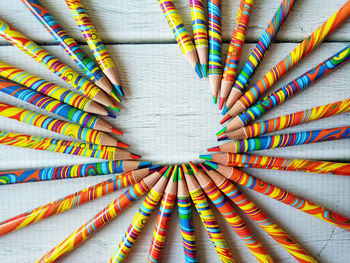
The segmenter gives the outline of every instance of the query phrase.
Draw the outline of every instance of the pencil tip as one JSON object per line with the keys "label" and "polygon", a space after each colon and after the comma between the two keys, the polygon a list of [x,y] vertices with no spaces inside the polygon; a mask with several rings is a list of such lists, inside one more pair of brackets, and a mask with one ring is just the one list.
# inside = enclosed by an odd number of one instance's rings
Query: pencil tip
{"label": "pencil tip", "polygon": [[168,168],[164,174],[162,175],[167,178],[168,178],[169,175],[173,167],[172,166],[168,166]]}
{"label": "pencil tip", "polygon": [[207,151],[210,152],[220,152],[220,150],[219,146],[214,146],[216,147],[208,148]]}
{"label": "pencil tip", "polygon": [[118,141],[116,146],[118,147],[125,148],[129,148],[130,146],[128,144]]}
{"label": "pencil tip", "polygon": [[199,170],[195,164],[191,161],[189,163],[190,167],[192,170],[195,175],[198,171]]}
{"label": "pencil tip", "polygon": [[226,105],[225,105],[223,109],[221,114],[224,115],[227,113],[228,109]]}
{"label": "pencil tip", "polygon": [[203,77],[201,70],[201,67],[199,62],[197,62],[195,66],[195,70],[197,74],[200,78],[204,78]]}
{"label": "pencil tip", "polygon": [[156,166],[149,167],[149,172],[152,173],[156,171],[159,171],[161,167],[160,165],[154,165]]}
{"label": "pencil tip", "polygon": [[118,102],[122,101],[121,100],[118,95],[116,91],[113,89],[110,91],[110,94],[114,100],[116,100]]}
{"label": "pencil tip", "polygon": [[213,96],[213,103],[216,104],[217,104],[217,97],[213,95],[212,98]]}
{"label": "pencil tip", "polygon": [[222,98],[221,96],[219,106],[219,110],[222,110],[223,106],[225,102],[226,98]]}
{"label": "pencil tip", "polygon": [[211,160],[212,159],[212,155],[208,154],[210,155],[199,155],[200,158],[206,160]]}
{"label": "pencil tip", "polygon": [[220,124],[223,124],[224,123],[231,118],[231,115],[227,114],[226,115],[220,122]]}
{"label": "pencil tip", "polygon": [[218,165],[216,163],[208,161],[203,162],[208,166],[206,167],[209,167],[213,169],[217,169],[218,167]]}
{"label": "pencil tip", "polygon": [[160,171],[159,169],[159,173],[163,175],[167,170],[168,170],[169,166],[164,166]]}
{"label": "pencil tip", "polygon": [[[141,161],[138,166],[138,168],[144,168],[152,165],[152,162]],[[159,165],[158,166],[159,168]]]}
{"label": "pencil tip", "polygon": [[223,127],[220,131],[216,133],[216,136],[219,136],[223,134],[223,132],[224,134],[227,128],[225,127]]}
{"label": "pencil tip", "polygon": [[141,157],[141,156],[136,154],[130,153],[131,158],[134,159],[140,159]]}
{"label": "pencil tip", "polygon": [[124,96],[125,94],[123,88],[121,86],[114,84],[113,84],[115,88],[118,92],[120,96]]}
{"label": "pencil tip", "polygon": [[205,64],[201,64],[202,74],[203,72],[203,77],[207,77],[207,65]]}
{"label": "pencil tip", "polygon": [[119,108],[115,105],[112,104],[108,106],[110,108],[118,112],[120,112],[120,108]]}
{"label": "pencil tip", "polygon": [[211,171],[210,167],[209,167],[204,163],[200,163],[200,165],[207,173],[210,169]]}
{"label": "pencil tip", "polygon": [[118,117],[109,111],[107,111],[109,117],[116,118]]}
{"label": "pencil tip", "polygon": [[123,132],[115,128],[111,128],[113,129],[111,130],[113,134],[122,135],[123,135]]}
{"label": "pencil tip", "polygon": [[189,171],[185,163],[182,163],[181,165],[184,173],[189,174]]}
{"label": "pencil tip", "polygon": [[218,141],[230,140],[229,139],[227,135],[223,135],[223,136],[217,138]]}

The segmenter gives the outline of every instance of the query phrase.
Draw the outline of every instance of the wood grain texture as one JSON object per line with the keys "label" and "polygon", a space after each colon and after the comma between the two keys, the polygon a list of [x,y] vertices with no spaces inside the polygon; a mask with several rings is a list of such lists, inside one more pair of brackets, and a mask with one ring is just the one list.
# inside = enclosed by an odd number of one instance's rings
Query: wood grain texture
{"label": "wood grain texture", "polygon": [[[125,132],[125,136],[119,138],[131,145],[131,150],[156,163],[165,164],[184,162],[191,160],[198,161],[198,153],[204,153],[206,148],[217,144],[215,134],[220,127],[218,121],[222,118],[216,106],[212,104],[208,79],[199,80],[182,55],[178,46],[174,44],[169,29],[156,1],[85,1],[104,39],[111,43],[123,43],[106,46],[118,65],[122,83],[127,94],[122,103],[122,111],[113,123]],[[321,262],[350,262],[349,244],[350,235],[347,231],[340,229],[255,192],[241,188],[269,215],[283,227],[317,259]],[[121,190],[113,194],[16,232],[0,238],[0,262],[32,262],[41,256],[125,190]],[[254,175],[350,217],[350,179],[339,176],[274,171],[258,169],[245,169]],[[0,190],[2,205],[0,212],[0,221],[104,180],[112,176],[105,176],[46,182],[2,186]],[[346,1],[298,1],[293,12],[279,38],[280,43],[273,45],[251,83],[257,80],[298,44],[287,41],[300,41]],[[350,63],[339,69],[266,115],[264,119],[278,116],[350,97]],[[61,262],[107,262],[144,199],[142,198],[73,253],[64,258]],[[0,170],[21,169],[85,163],[99,160],[95,159],[4,146],[0,146]],[[27,34],[32,29],[31,36],[42,43],[50,43],[46,48],[66,63],[79,70],[61,48],[55,45],[50,37],[19,1],[3,0],[0,4],[0,16]],[[350,161],[350,140],[334,141],[258,152],[262,154],[287,157]],[[333,43],[325,43],[303,60],[298,66],[275,85],[274,89],[295,78],[345,46],[350,40],[350,30],[348,21],[330,39]],[[0,46],[0,59],[56,83],[66,85],[60,79],[17,49],[9,46]],[[259,37],[280,1],[257,1],[248,32],[249,41],[254,41]],[[182,250],[178,216],[176,210],[172,218],[163,262],[182,262]],[[217,216],[237,262],[255,262],[253,257],[222,217]],[[194,220],[200,262],[219,262],[196,212]],[[148,252],[156,217],[155,213],[137,242],[128,260],[132,262],[144,261]],[[247,218],[243,216],[277,262],[295,262],[293,258]],[[54,133],[0,117],[0,130],[19,132],[56,138],[69,138]],[[336,127],[349,124],[350,113],[288,129],[284,132]],[[83,41],[63,1],[47,0],[48,5],[73,35]],[[227,39],[231,33],[232,22],[239,3],[227,0],[224,13],[224,29]],[[1,101],[46,113],[5,95],[0,94]],[[187,1],[176,1],[181,13],[186,13],[186,22],[189,27]],[[255,44],[246,44],[241,61],[245,61]],[[317,4],[317,13],[309,9]],[[127,10],[136,10],[132,16]],[[97,2],[103,3],[101,8],[97,6]]]}

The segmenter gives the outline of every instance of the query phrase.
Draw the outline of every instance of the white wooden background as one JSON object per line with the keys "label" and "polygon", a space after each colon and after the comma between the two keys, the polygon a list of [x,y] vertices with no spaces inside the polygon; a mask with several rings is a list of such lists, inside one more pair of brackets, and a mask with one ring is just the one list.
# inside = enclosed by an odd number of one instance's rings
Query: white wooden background
{"label": "white wooden background", "polygon": [[[156,163],[163,164],[181,163],[191,160],[198,161],[198,153],[205,153],[206,148],[217,144],[215,134],[219,128],[220,113],[212,102],[207,79],[199,80],[183,58],[156,1],[148,0],[139,1],[87,0],[85,4],[109,50],[117,63],[123,85],[127,94],[122,103],[122,110],[114,124],[125,132],[122,140],[131,144],[131,150]],[[266,213],[283,227],[320,262],[350,262],[350,233],[250,190],[243,189]],[[0,262],[34,262],[125,190],[120,191],[0,238]],[[340,213],[350,217],[350,178],[337,176],[250,169],[248,171],[257,176]],[[308,0],[298,1],[278,37],[252,81],[258,79],[347,1]],[[109,176],[3,186],[0,190],[1,209],[0,221],[104,180]],[[324,79],[320,80],[301,94],[264,116],[269,118],[332,102],[350,97],[349,76],[350,65],[347,64]],[[137,202],[73,253],[65,257],[61,262],[106,262],[112,254],[141,203],[143,199]],[[43,46],[66,63],[78,70],[76,66],[39,23],[18,0],[1,0],[0,5],[0,17]],[[0,171],[74,164],[97,161],[93,159],[5,146],[0,146]],[[350,161],[350,140],[335,141],[266,151],[257,153],[276,156],[345,161]],[[273,87],[277,88],[293,79],[350,43],[350,21],[348,20],[318,48]],[[242,60],[245,61],[279,5],[281,0],[256,0],[252,14]],[[61,80],[23,53],[0,38],[0,60],[5,61],[56,83],[65,84]],[[168,236],[167,245],[163,253],[164,262],[183,262],[181,240],[177,212],[175,210]],[[71,15],[63,0],[42,0],[61,23],[88,51]],[[199,262],[219,262],[196,212],[194,218]],[[255,262],[255,259],[226,222],[218,216],[226,238],[237,262]],[[151,220],[141,235],[128,258],[129,262],[144,261],[148,252],[155,221]],[[0,130],[59,138],[67,137],[0,117]],[[256,226],[252,224],[252,229],[277,262],[296,262],[286,251]],[[238,5],[238,1],[223,1],[223,30],[225,55]],[[335,127],[349,125],[350,114],[343,114],[338,116],[289,129],[293,131]],[[188,0],[177,0],[176,4],[188,28],[190,23]],[[6,102],[43,112],[6,95],[0,94],[0,101]]]}

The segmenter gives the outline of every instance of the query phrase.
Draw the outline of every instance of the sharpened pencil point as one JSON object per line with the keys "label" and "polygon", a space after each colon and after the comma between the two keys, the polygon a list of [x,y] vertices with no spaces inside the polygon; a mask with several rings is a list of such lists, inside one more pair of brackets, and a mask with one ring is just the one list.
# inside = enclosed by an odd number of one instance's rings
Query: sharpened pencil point
{"label": "sharpened pencil point", "polygon": [[152,165],[152,162],[149,162],[144,161],[140,162],[140,163],[138,167],[139,168],[144,168]]}
{"label": "sharpened pencil point", "polygon": [[198,171],[199,170],[195,164],[191,161],[189,163],[190,167],[192,170],[195,175]]}
{"label": "sharpened pencil point", "polygon": [[207,170],[207,172],[211,170],[210,166],[209,168],[205,163],[200,163],[200,165],[206,172]]}
{"label": "sharpened pencil point", "polygon": [[122,101],[121,100],[118,95],[116,91],[112,89],[110,92],[110,94],[114,100],[116,100],[118,102]]}
{"label": "sharpened pencil point", "polygon": [[221,114],[224,115],[227,113],[228,109],[226,105],[225,105],[223,109]]}
{"label": "sharpened pencil point", "polygon": [[112,128],[112,133],[115,134],[119,135],[123,135],[123,132],[115,128]]}
{"label": "sharpened pencil point", "polygon": [[202,71],[203,75],[203,77],[207,77],[207,65],[205,64],[201,64]]}
{"label": "sharpened pencil point", "polygon": [[109,117],[116,118],[118,117],[109,111],[107,111]]}
{"label": "sharpened pencil point", "polygon": [[218,165],[216,163],[208,161],[203,162],[209,167],[213,169],[217,169],[218,167]]}
{"label": "sharpened pencil point", "polygon": [[219,146],[214,146],[216,147],[208,148],[207,151],[210,152],[220,152],[220,150]]}
{"label": "sharpened pencil point", "polygon": [[120,108],[119,108],[115,105],[109,105],[108,107],[118,112],[120,112]]}
{"label": "sharpened pencil point", "polygon": [[168,170],[169,166],[165,166],[158,172],[163,175],[167,170]]}
{"label": "sharpened pencil point", "polygon": [[129,148],[130,146],[128,144],[118,141],[117,143],[117,147],[125,148]]}
{"label": "sharpened pencil point", "polygon": [[197,62],[195,66],[195,70],[197,74],[200,78],[204,78],[203,77],[201,70],[201,67],[199,62]]}
{"label": "sharpened pencil point", "polygon": [[220,124],[223,124],[224,123],[232,117],[232,116],[227,114],[220,122]]}
{"label": "sharpened pencil point", "polygon": [[216,133],[216,136],[219,136],[223,134],[223,132],[224,134],[227,128],[225,127],[223,127],[220,131]]}
{"label": "sharpened pencil point", "polygon": [[223,110],[222,109],[225,103],[226,99],[227,98],[220,98],[219,109],[219,110]]}
{"label": "sharpened pencil point", "polygon": [[182,163],[181,165],[184,173],[189,174],[190,174],[188,169],[185,163]]}
{"label": "sharpened pencil point", "polygon": [[216,104],[217,104],[217,96],[214,96],[213,94],[213,103]]}
{"label": "sharpened pencil point", "polygon": [[200,158],[206,160],[211,160],[212,158],[212,156],[210,155],[199,155]]}
{"label": "sharpened pencil point", "polygon": [[136,154],[130,153],[131,158],[134,159],[140,159],[141,157],[141,156]]}
{"label": "sharpened pencil point", "polygon": [[124,96],[125,95],[124,91],[122,87],[115,84],[113,84],[113,85],[118,92],[120,96]]}
{"label": "sharpened pencil point", "polygon": [[173,167],[171,166],[169,166],[165,173],[162,175],[167,178],[168,178]]}
{"label": "sharpened pencil point", "polygon": [[227,135],[223,135],[223,136],[217,138],[218,141],[230,140],[229,139]]}
{"label": "sharpened pencil point", "polygon": [[158,171],[162,168],[161,167],[160,165],[154,165],[156,166],[149,167],[150,174],[151,173],[157,171]]}

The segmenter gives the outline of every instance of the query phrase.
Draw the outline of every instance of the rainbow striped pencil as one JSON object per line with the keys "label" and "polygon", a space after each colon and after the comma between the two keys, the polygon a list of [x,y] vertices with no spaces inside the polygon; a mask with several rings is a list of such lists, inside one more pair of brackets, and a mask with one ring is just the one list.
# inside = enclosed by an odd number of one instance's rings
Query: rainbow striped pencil
{"label": "rainbow striped pencil", "polygon": [[69,105],[47,96],[43,95],[35,90],[30,89],[8,80],[4,79],[0,76],[0,92],[14,97],[40,108],[53,113],[85,127],[93,129],[110,133],[114,133],[119,135],[123,135],[123,132],[115,128],[108,122],[98,117],[98,116],[87,113]]}
{"label": "rainbow striped pencil", "polygon": [[221,153],[223,154],[201,155],[200,154],[200,158],[220,164],[232,167],[242,167],[279,170],[292,171],[306,172],[328,174],[341,175],[350,176],[350,163],[343,163],[324,161],[311,160],[295,159],[291,159],[279,157],[263,156],[241,154]]}
{"label": "rainbow striped pencil", "polygon": [[329,129],[316,130],[299,132],[294,133],[257,137],[253,138],[238,140],[234,140],[230,142],[216,147],[208,148],[208,151],[213,151],[233,153],[241,153],[260,150],[277,148],[282,147],[286,147],[298,145],[314,143],[333,140],[343,139],[350,138],[350,126],[341,127]]}
{"label": "rainbow striped pencil", "polygon": [[81,244],[91,237],[95,233],[120,214],[124,210],[148,191],[157,181],[160,178],[167,168],[168,167],[164,167],[161,171],[157,172],[157,171],[146,177],[134,185],[99,212],[92,218],[81,226],[63,241],[51,250],[40,259],[36,262],[47,263],[55,262],[69,252],[77,248]]}
{"label": "rainbow striped pencil", "polygon": [[120,103],[120,99],[105,75],[102,72],[98,66],[83,50],[78,44],[64,29],[46,8],[37,0],[21,0],[22,2],[28,9],[48,31],[54,38],[62,47],[66,52],[78,65],[84,72],[88,77],[93,82]]}
{"label": "rainbow striped pencil", "polygon": [[267,73],[253,86],[240,97],[230,110],[232,116],[235,116],[245,110],[251,105],[264,93],[291,69],[303,58],[313,50],[328,36],[350,16],[350,1],[347,1],[343,6],[326,21],[322,25],[303,41],[292,51],[275,66]]}
{"label": "rainbow striped pencil", "polygon": [[0,131],[0,144],[4,145],[13,146],[46,151],[62,153],[81,156],[98,158],[103,159],[112,160],[135,159],[140,159],[140,156],[120,149],[115,147],[107,146],[102,146],[94,144],[85,143],[81,142],[76,142],[65,140],[54,139],[36,136],[27,135],[8,132]]}
{"label": "rainbow striped pencil", "polygon": [[183,248],[184,250],[184,255],[185,263],[193,263],[198,262],[197,256],[197,252],[195,240],[195,234],[193,225],[192,214],[191,201],[188,189],[183,172],[182,166],[178,168],[178,183],[177,198],[178,210],[180,221]]}
{"label": "rainbow striped pencil", "polygon": [[230,180],[231,180],[239,184],[261,193],[283,203],[291,206],[302,211],[318,218],[326,222],[334,225],[341,228],[345,229],[350,230],[350,219],[343,216],[337,213],[305,199],[295,195],[276,186],[260,179],[254,177],[240,170],[236,169],[232,167],[225,166],[206,161],[205,163],[213,168]]}
{"label": "rainbow striped pencil", "polygon": [[227,99],[226,104],[224,108],[222,113],[225,114],[228,108],[231,108],[236,101],[242,94],[243,91],[248,84],[250,79],[259,65],[262,61],[265,55],[272,43],[276,38],[280,28],[281,28],[289,13],[292,9],[296,0],[282,0],[280,5],[264,32],[258,41],[256,46],[250,55],[247,61],[244,65],[240,73],[236,79]]}
{"label": "rainbow striped pencil", "polygon": [[121,85],[116,67],[101,38],[91,20],[88,14],[80,0],[65,0],[68,7],[71,11],[74,18],[79,28],[87,42],[90,49],[103,72],[105,74],[121,96],[124,96],[124,92]]}
{"label": "rainbow striped pencil", "polygon": [[0,102],[0,116],[6,117],[12,119],[32,125],[38,127],[51,131],[62,134],[91,143],[102,145],[128,148],[130,147],[126,144],[117,140],[109,135],[100,131],[95,130],[55,118],[42,114],[31,111],[18,107],[8,104]]}
{"label": "rainbow striped pencil", "polygon": [[110,179],[81,190],[69,195],[54,201],[33,209],[6,220],[0,223],[0,236],[2,236],[43,220],[50,216],[57,215],[81,205],[99,198],[136,183],[138,182],[146,176],[159,168],[159,166],[153,166],[155,167],[146,168],[138,170],[127,172],[119,176],[115,176]]}
{"label": "rainbow striped pencil", "polygon": [[122,262],[126,260],[126,258],[130,252],[133,245],[141,232],[147,223],[151,214],[159,202],[161,198],[166,187],[167,183],[172,167],[169,167],[167,171],[164,174],[155,184],[150,190],[140,208],[119,244],[117,249],[114,254],[108,262]]}
{"label": "rainbow striped pencil", "polygon": [[[316,66],[274,92],[259,101],[254,105],[250,107],[245,111],[236,116],[226,125],[228,126],[224,128],[218,133],[240,128],[263,115],[263,114],[276,106],[281,104],[288,99],[305,89],[317,80],[327,75],[346,63],[350,57],[350,45],[349,45],[333,55]],[[221,124],[232,117],[230,110],[221,121]]]}
{"label": "rainbow striped pencil", "polygon": [[143,168],[152,164],[151,162],[129,161],[125,161],[122,160],[118,161],[109,161],[103,162],[82,164],[67,166],[52,167],[46,168],[34,169],[11,171],[0,171],[0,185],[20,183],[33,182],[52,180],[56,180],[101,175],[120,173],[123,173]]}
{"label": "rainbow striped pencil", "polygon": [[176,7],[173,0],[158,0],[158,1],[163,13],[165,16],[169,25],[178,44],[190,65],[194,68],[198,76],[202,78],[203,76],[201,72],[201,66],[198,60],[196,49],[192,41],[186,28],[185,27],[181,17],[177,11]]}
{"label": "rainbow striped pencil", "polygon": [[111,99],[101,90],[91,82],[87,79],[81,76],[75,71],[61,62],[44,49],[39,46],[27,37],[18,31],[15,30],[2,20],[0,18],[0,35],[5,39],[41,64],[78,90],[89,98],[101,104],[111,108],[115,110],[119,111],[119,108],[115,106]]}
{"label": "rainbow striped pencil", "polygon": [[286,231],[281,228],[274,222],[257,206],[243,193],[238,189],[236,188],[234,184],[227,180],[224,176],[213,170],[209,166],[205,166],[205,170],[216,186],[256,223],[278,243],[285,249],[299,262],[311,262],[316,263],[317,261],[308,254]]}

